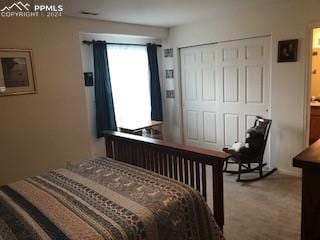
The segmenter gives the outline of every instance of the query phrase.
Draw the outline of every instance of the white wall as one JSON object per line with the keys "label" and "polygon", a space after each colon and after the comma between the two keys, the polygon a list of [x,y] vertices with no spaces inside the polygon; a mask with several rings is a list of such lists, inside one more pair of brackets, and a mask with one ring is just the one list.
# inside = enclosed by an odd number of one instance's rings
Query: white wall
{"label": "white wall", "polygon": [[25,48],[33,50],[33,62],[38,90],[38,94],[0,97],[0,185],[52,169],[65,166],[67,161],[78,161],[91,157],[90,138],[90,130],[89,126],[80,49],[79,32],[86,32],[139,35],[153,36],[161,40],[167,36],[167,29],[136,25],[64,17],[55,19],[40,18],[20,18],[0,19],[0,27],[1,31],[0,48]]}
{"label": "white wall", "polygon": [[[284,0],[280,1],[266,1],[263,3],[256,4],[247,9],[242,9],[240,1],[238,4],[239,10],[233,11],[226,9],[219,9],[220,13],[212,16],[212,19],[202,22],[177,27],[170,29],[168,40],[162,43],[167,47],[173,47],[175,50],[175,58],[172,63],[167,63],[164,58],[164,66],[172,64],[175,68],[176,78],[175,76],[174,87],[176,90],[176,99],[167,99],[165,104],[166,114],[166,120],[170,122],[167,126],[167,130],[171,135],[171,139],[178,142],[182,141],[181,105],[180,102],[181,97],[180,86],[178,48],[195,45],[225,41],[258,36],[271,35],[272,41],[271,45],[272,53],[271,65],[272,71],[271,76],[272,80],[271,87],[271,112],[273,123],[270,140],[271,146],[271,163],[283,171],[292,174],[298,174],[298,170],[292,167],[292,158],[305,147],[305,116],[304,116],[306,96],[305,94],[306,80],[306,56],[308,43],[308,29],[318,21],[320,27],[320,17],[316,9],[320,9],[320,5],[317,1],[309,0],[305,1],[297,0]],[[299,44],[298,61],[294,63],[277,63],[277,44],[279,40],[293,39],[299,38]],[[233,9],[237,9],[237,5],[235,5]],[[167,85],[173,84],[168,81]]]}
{"label": "white wall", "polygon": [[[90,136],[90,146],[91,156],[94,157],[105,156],[105,142],[103,138],[96,139],[96,134],[95,111],[95,102],[94,87],[86,87],[85,91],[86,93],[86,101],[88,112],[88,117]],[[104,34],[100,34],[80,33],[80,41],[87,40],[87,41],[98,40],[102,40],[107,42],[124,43],[128,43],[143,44],[151,42],[154,43],[161,43],[161,39],[150,36],[140,36],[126,35]],[[81,44],[82,66],[84,72],[94,72],[93,57],[92,46]],[[161,52],[162,54],[161,48],[158,48],[158,59],[159,69],[162,70],[161,59],[162,59]],[[159,72],[160,81],[162,82],[162,71]]]}

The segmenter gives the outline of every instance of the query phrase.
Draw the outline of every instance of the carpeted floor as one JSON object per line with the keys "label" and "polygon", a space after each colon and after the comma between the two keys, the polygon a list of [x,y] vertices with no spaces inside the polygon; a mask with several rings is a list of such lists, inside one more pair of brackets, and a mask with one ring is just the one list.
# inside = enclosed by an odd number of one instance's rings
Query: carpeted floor
{"label": "carpeted floor", "polygon": [[225,201],[225,221],[224,234],[227,240],[298,240],[300,235],[301,189],[301,179],[299,178],[280,174],[276,173],[262,180],[249,183],[240,183],[236,182],[236,176],[224,175]]}

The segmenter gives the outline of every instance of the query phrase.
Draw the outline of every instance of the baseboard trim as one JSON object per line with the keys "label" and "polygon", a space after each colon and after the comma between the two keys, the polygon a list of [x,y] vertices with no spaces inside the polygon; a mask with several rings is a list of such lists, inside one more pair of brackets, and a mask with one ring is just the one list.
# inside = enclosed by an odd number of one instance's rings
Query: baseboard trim
{"label": "baseboard trim", "polygon": [[286,175],[288,175],[298,177],[302,177],[302,172],[299,170],[295,171],[284,169],[278,168],[279,173]]}

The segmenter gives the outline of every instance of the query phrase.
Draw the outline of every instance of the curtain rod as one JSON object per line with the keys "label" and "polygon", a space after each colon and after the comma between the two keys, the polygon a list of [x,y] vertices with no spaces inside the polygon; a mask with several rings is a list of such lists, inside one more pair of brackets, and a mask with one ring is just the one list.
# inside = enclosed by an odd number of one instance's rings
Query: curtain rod
{"label": "curtain rod", "polygon": [[[106,42],[107,45],[123,45],[138,46],[146,46],[146,44],[142,44],[126,43],[114,43]],[[88,45],[90,45],[94,42],[93,41],[89,41],[85,40],[81,42]],[[157,44],[156,46],[158,47],[162,47],[162,45]]]}

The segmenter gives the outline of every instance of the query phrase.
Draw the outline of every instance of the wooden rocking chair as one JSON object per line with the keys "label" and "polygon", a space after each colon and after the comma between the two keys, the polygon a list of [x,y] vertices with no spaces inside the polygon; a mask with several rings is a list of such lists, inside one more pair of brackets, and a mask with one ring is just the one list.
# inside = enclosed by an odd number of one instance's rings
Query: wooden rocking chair
{"label": "wooden rocking chair", "polygon": [[[275,172],[278,168],[274,168],[266,172],[263,171],[263,169],[267,164],[263,162],[263,158],[265,150],[267,143],[269,133],[271,126],[272,120],[261,118],[263,117],[257,117],[254,124],[253,129],[259,128],[260,132],[263,136],[263,142],[258,149],[253,154],[248,151],[241,151],[237,152],[233,150],[228,148],[224,148],[223,151],[232,154],[232,157],[225,162],[225,166],[224,171],[225,172],[233,174],[238,174],[237,182],[246,182],[259,180],[268,176]],[[241,174],[254,172],[255,171],[259,171],[259,176],[254,178],[241,179]],[[238,164],[238,170],[228,170],[228,164]],[[252,168],[252,164],[258,164],[256,167]],[[249,148],[250,150],[250,145]]]}

